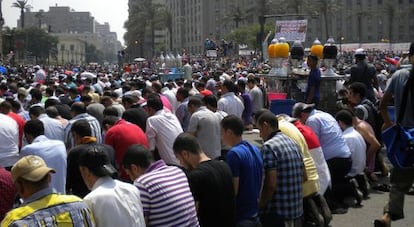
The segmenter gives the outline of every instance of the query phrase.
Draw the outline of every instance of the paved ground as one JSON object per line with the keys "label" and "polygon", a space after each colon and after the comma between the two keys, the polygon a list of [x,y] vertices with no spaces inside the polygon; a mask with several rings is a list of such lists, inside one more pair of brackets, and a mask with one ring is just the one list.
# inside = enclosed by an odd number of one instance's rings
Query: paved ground
{"label": "paved ground", "polygon": [[[383,192],[379,191],[371,190],[370,199],[363,201],[363,207],[359,208],[349,208],[348,213],[339,215],[333,215],[333,219],[331,223],[331,227],[369,227],[374,225],[372,223],[374,219],[381,217],[384,204],[388,201],[388,192]],[[405,198],[405,214],[406,218],[402,220],[392,223],[392,227],[414,227],[414,196],[408,195]],[[259,147],[262,142],[259,137],[258,133],[246,133],[243,135],[244,139],[245,139]],[[380,179],[381,183],[385,183],[388,182],[388,178]]]}

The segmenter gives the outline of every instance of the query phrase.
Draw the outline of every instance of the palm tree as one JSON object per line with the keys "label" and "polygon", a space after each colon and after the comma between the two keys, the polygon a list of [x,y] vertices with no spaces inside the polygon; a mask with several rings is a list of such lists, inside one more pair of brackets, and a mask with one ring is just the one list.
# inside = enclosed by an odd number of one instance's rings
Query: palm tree
{"label": "palm tree", "polygon": [[243,12],[239,5],[238,5],[234,7],[231,7],[235,9],[229,13],[229,14],[225,16],[224,20],[226,21],[230,21],[234,22],[235,27],[236,29],[239,28],[239,23],[247,19],[248,15],[247,16],[247,12]]}
{"label": "palm tree", "polygon": [[29,4],[28,5],[28,0],[16,0],[16,2],[12,3],[12,7],[19,8],[20,10],[20,18],[21,28],[24,28],[24,18],[25,10],[29,10],[33,7]]}
{"label": "palm tree", "polygon": [[[127,29],[137,30],[142,35],[146,35],[146,31],[143,30],[150,29],[151,49],[152,56],[154,55],[155,45],[155,31],[157,27],[162,23],[162,18],[158,16],[162,14],[162,5],[153,3],[153,0],[144,0],[139,4],[135,4],[131,5],[132,9],[130,11],[129,20]],[[141,25],[138,29],[133,27]],[[142,36],[141,39],[145,39],[145,36]]]}
{"label": "palm tree", "polygon": [[41,29],[42,19],[43,17],[44,19],[44,10],[40,9],[42,10],[40,10],[35,14],[35,18],[39,19],[38,20],[38,25],[39,29]]}
{"label": "palm tree", "polygon": [[329,22],[327,22],[331,19],[328,17],[334,17],[336,13],[339,9],[340,8],[339,3],[340,5],[339,1],[335,0],[320,0],[316,1],[310,1],[310,4],[314,4],[313,5],[312,11],[320,11],[322,15],[323,22],[325,29],[325,36],[327,40],[331,34],[330,35]]}

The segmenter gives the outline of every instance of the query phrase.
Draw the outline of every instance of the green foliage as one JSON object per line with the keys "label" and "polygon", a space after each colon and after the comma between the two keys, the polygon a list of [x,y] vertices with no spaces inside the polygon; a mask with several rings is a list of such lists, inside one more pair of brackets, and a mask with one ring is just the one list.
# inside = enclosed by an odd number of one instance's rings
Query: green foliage
{"label": "green foliage", "polygon": [[24,22],[24,11],[32,8],[32,7],[29,3],[28,5],[28,0],[15,0],[17,1],[12,3],[12,7],[19,8],[20,10],[20,18],[21,28],[24,28],[25,23]]}
{"label": "green foliage", "polygon": [[[127,32],[124,37],[125,40],[128,47],[127,51],[132,55],[137,56],[145,56],[145,53],[149,53],[154,54],[154,41],[155,37],[154,33],[155,29],[160,28],[164,24],[163,17],[160,16],[164,10],[163,6],[155,3],[151,0],[144,0],[138,3],[134,2],[130,7],[128,20],[125,22],[124,27],[126,28]],[[146,43],[146,38],[147,34],[150,34],[150,45],[142,45]],[[140,42],[139,52],[135,45],[136,41]]]}
{"label": "green foliage", "polygon": [[[250,50],[251,49],[261,48],[257,46],[257,34],[258,34],[260,30],[260,26],[257,24],[253,24],[255,25],[244,26],[234,30],[226,36],[226,40],[233,40],[234,43],[241,44],[246,44]],[[275,24],[270,22],[269,22],[265,24],[265,36],[269,31],[273,31],[270,39],[274,37]]]}
{"label": "green foliage", "polygon": [[35,27],[29,27],[31,28],[19,29],[15,31],[14,38],[15,42],[20,45],[16,45],[17,51],[25,53],[28,55],[33,56],[40,62],[44,62],[50,55],[55,53],[57,49],[58,38],[50,35],[43,30]]}
{"label": "green foliage", "polygon": [[86,44],[85,49],[85,60],[87,63],[94,62],[103,63],[104,58],[103,53],[99,50],[92,44]]}

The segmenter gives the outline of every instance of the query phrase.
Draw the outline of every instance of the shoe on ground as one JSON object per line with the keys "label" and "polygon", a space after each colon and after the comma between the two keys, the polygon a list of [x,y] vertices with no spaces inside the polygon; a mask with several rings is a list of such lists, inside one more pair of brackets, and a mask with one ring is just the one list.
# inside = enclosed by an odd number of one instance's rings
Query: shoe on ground
{"label": "shoe on ground", "polygon": [[376,219],[375,221],[374,219],[374,227],[390,227],[390,224],[385,222],[386,221],[384,221],[380,219]]}
{"label": "shoe on ground", "polygon": [[347,208],[342,208],[341,207],[331,210],[331,213],[334,214],[345,214],[349,211],[348,210]]}

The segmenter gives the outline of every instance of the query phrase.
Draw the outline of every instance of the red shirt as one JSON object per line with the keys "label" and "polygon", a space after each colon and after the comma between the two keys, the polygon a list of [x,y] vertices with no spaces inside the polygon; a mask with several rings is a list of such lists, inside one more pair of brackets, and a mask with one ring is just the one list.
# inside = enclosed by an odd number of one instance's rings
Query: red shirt
{"label": "red shirt", "polygon": [[213,94],[210,90],[206,89],[205,89],[201,91],[200,90],[200,95],[201,93],[204,97],[205,96],[213,95]]}
{"label": "red shirt", "polygon": [[23,131],[24,131],[25,120],[20,116],[17,114],[13,112],[9,112],[7,115],[13,119],[14,120],[15,120],[18,125],[19,135],[19,149],[21,148],[22,144]]}
{"label": "red shirt", "polygon": [[122,119],[119,120],[106,132],[105,137],[105,144],[112,146],[115,151],[115,160],[120,170],[120,178],[126,180],[130,180],[126,173],[123,169],[121,164],[125,153],[128,148],[132,145],[137,144],[143,145],[144,147],[148,148],[148,143],[147,138],[145,134],[140,127],[136,125],[126,121]]}
{"label": "red shirt", "polygon": [[318,138],[310,126],[304,125],[299,121],[295,121],[293,124],[297,127],[304,137],[307,143],[309,150],[320,147],[320,143]]}
{"label": "red shirt", "polygon": [[11,173],[9,172],[4,168],[0,167],[0,190],[1,194],[0,199],[0,220],[4,220],[3,219],[6,213],[12,209],[13,204],[14,200],[16,197],[16,190],[14,185],[12,181]]}

